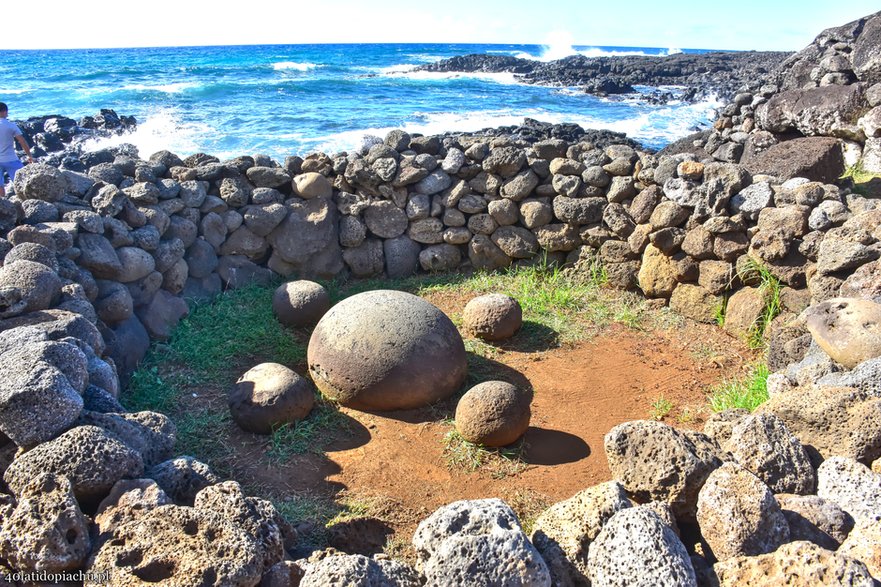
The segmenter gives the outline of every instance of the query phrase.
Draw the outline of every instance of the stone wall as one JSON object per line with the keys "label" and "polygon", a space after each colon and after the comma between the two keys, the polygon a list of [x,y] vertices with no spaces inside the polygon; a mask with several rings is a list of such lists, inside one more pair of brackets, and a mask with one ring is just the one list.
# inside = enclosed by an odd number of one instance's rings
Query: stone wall
{"label": "stone wall", "polygon": [[[133,370],[153,339],[167,337],[188,310],[186,298],[209,298],[227,288],[280,277],[406,276],[419,271],[492,270],[543,259],[583,270],[601,265],[612,285],[668,301],[673,309],[696,320],[713,321],[724,312],[727,329],[750,336],[765,303],[755,272],[763,266],[785,285],[780,295],[784,312],[769,328],[772,399],[759,416],[724,414],[709,423],[705,434],[678,431],[659,423],[627,423],[608,433],[605,447],[615,479],[545,511],[530,542],[506,505],[496,501],[451,503],[423,522],[414,540],[426,578],[466,572],[462,579],[545,585],[563,576],[627,584],[656,571],[658,583],[694,584],[715,574],[726,585],[799,561],[806,576],[821,567],[870,585],[878,556],[860,551],[877,538],[866,503],[877,504],[879,440],[876,345],[857,328],[847,340],[867,341],[857,361],[844,365],[839,342],[827,327],[856,307],[872,320],[843,322],[878,327],[881,291],[881,208],[879,200],[834,184],[851,141],[860,144],[864,163],[870,139],[865,120],[878,89],[859,82],[806,89],[842,102],[838,109],[809,108],[813,94],[791,99],[774,87],[758,97],[742,95],[723,112],[712,139],[654,155],[626,145],[461,135],[422,137],[394,131],[356,153],[272,159],[249,155],[222,162],[204,153],[182,158],[165,151],[144,158],[126,147],[62,159],[60,167],[35,163],[18,172],[10,198],[0,200],[0,463],[7,493],[0,494],[0,570],[112,570],[114,583],[131,580],[254,585],[301,573],[281,559],[297,537],[268,502],[245,496],[236,482],[221,483],[204,465],[188,457],[173,459],[175,427],[162,413],[127,413],[117,400],[121,378]],[[789,518],[772,491],[804,494],[803,512],[825,499],[836,516],[857,521],[852,540],[841,523],[837,540],[854,558],[793,539],[811,535]],[[420,584],[418,573],[397,563],[354,556],[312,561],[303,584],[320,584],[323,576],[369,576],[403,584]],[[689,555],[675,533],[676,524],[697,525],[711,550]],[[459,545],[475,541],[507,564],[482,567]],[[868,300],[864,303],[815,304],[840,296]],[[823,151],[813,163],[794,165],[799,156]],[[581,514],[594,521],[588,530],[571,522]],[[875,71],[862,60],[853,77]],[[817,82],[853,80],[823,74]],[[671,486],[667,462],[679,467]],[[859,34],[874,30],[865,18]],[[743,519],[714,514],[731,510]]]}

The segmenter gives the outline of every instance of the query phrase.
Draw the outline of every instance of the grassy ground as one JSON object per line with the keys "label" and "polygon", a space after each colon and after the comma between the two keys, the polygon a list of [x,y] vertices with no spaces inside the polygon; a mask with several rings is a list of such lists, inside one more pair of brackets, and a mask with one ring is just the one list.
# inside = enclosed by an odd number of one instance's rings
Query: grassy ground
{"label": "grassy ground", "polygon": [[735,408],[742,408],[752,411],[768,399],[767,380],[769,373],[767,365],[763,363],[758,363],[751,368],[748,374],[740,378],[728,380],[711,390],[708,396],[708,400],[712,410],[718,412]]}
{"label": "grassy ground", "polygon": [[[211,304],[196,304],[166,343],[154,343],[121,400],[129,410],[157,410],[169,415],[178,427],[177,454],[189,454],[211,465],[218,474],[227,478],[234,467],[230,460],[230,430],[235,430],[225,399],[227,390],[243,372],[261,362],[278,362],[304,373],[308,330],[284,328],[272,314],[271,301],[276,284],[251,286],[224,293]],[[602,270],[579,275],[538,264],[495,273],[424,275],[398,280],[333,281],[324,283],[334,303],[353,294],[376,289],[394,289],[432,297],[468,298],[485,293],[506,293],[517,298],[523,309],[524,325],[513,350],[539,352],[586,340],[615,322],[634,329],[676,326],[682,320],[665,310],[653,309],[639,296],[605,288]],[[266,466],[281,465],[299,453],[322,452],[332,441],[346,436],[348,418],[332,403],[319,396],[315,408],[305,421],[277,429],[262,445]],[[306,542],[320,547],[326,544],[328,526],[377,510],[372,499],[344,494],[335,499],[311,494],[265,494],[291,522],[311,521],[314,528],[303,533]],[[500,477],[518,473],[525,465],[520,457],[523,446],[494,451],[463,441],[449,421],[450,431],[444,439],[444,449],[449,465],[464,471],[479,469]],[[469,379],[462,391],[492,375],[492,360],[502,349],[475,339],[465,339],[469,363]],[[529,523],[547,504],[540,495],[506,496],[522,503],[514,507]],[[449,417],[449,411],[438,411],[438,421]],[[461,316],[454,313],[450,318],[461,326]],[[245,490],[259,494],[259,488],[248,486]],[[655,406],[660,418],[665,405]]]}
{"label": "grassy ground", "polygon": [[840,179],[850,179],[853,183],[853,192],[859,195],[870,197],[881,197],[881,174],[876,174],[865,171],[859,164],[848,168]]}

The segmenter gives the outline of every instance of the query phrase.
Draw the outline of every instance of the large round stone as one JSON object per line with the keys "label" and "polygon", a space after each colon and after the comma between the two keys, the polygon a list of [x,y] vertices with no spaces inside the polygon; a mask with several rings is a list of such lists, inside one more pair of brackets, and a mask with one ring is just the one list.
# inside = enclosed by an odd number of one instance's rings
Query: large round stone
{"label": "large round stone", "polygon": [[521,307],[517,300],[510,296],[503,294],[489,294],[475,297],[467,303],[463,312],[463,326],[466,331],[480,338],[490,341],[498,341],[507,339],[514,335],[522,325],[522,312]]}
{"label": "large round stone", "polygon": [[299,280],[283,284],[276,289],[272,302],[273,310],[277,318],[282,324],[292,327],[304,327],[316,324],[330,307],[330,299],[327,290],[319,284],[308,280]]}
{"label": "large round stone", "polygon": [[514,442],[527,431],[531,415],[530,406],[531,395],[504,381],[487,381],[473,387],[461,397],[456,409],[455,418],[456,429],[465,440],[481,445],[493,447],[505,446]]}
{"label": "large round stone", "polygon": [[275,427],[304,419],[310,412],[314,404],[314,395],[311,383],[284,365],[273,363],[262,363],[244,373],[230,391],[228,401],[233,419],[244,430],[259,434],[270,434]]}
{"label": "large round stone", "polygon": [[349,407],[368,410],[393,410],[420,407],[450,396],[462,385],[468,372],[463,340],[450,319],[437,308],[419,297],[400,291],[378,290],[355,295],[339,303],[324,316],[313,331],[307,353],[309,371],[317,387],[324,395]]}

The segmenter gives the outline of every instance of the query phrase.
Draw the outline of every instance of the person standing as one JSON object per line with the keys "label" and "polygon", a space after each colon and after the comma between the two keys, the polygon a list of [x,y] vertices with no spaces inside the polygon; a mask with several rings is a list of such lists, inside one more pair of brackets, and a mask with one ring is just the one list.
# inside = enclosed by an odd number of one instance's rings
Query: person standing
{"label": "person standing", "polygon": [[19,127],[14,123],[8,120],[8,105],[0,101],[0,197],[6,197],[4,174],[8,176],[10,183],[14,180],[15,172],[24,166],[15,152],[14,140],[17,140],[26,154],[29,162],[33,164],[33,158],[29,147]]}

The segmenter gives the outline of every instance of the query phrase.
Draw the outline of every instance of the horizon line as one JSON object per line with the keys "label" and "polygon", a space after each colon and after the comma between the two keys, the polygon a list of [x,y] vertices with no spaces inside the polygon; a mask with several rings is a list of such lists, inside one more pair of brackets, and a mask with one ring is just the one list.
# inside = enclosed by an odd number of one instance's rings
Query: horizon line
{"label": "horizon line", "polygon": [[[372,42],[327,42],[305,43],[253,43],[161,45],[118,46],[108,47],[53,47],[31,48],[0,48],[0,52],[27,51],[102,51],[152,49],[188,49],[230,47],[273,47],[296,46],[345,46],[368,45],[451,45],[518,46],[550,47],[554,45],[548,43],[460,42]],[[724,52],[796,52],[797,50],[700,48],[687,47],[637,45],[608,45],[575,43],[568,46],[578,50],[591,49],[675,49],[679,51]]]}

